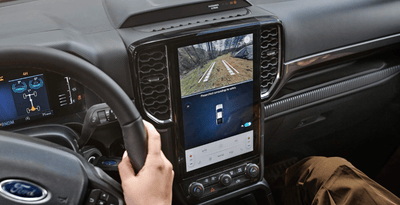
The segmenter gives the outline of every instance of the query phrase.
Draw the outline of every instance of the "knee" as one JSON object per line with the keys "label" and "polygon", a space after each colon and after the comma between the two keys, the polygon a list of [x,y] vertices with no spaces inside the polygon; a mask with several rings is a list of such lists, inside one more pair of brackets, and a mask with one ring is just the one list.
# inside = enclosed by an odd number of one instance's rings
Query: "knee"
{"label": "knee", "polygon": [[339,157],[321,157],[320,159],[315,161],[313,165],[309,165],[313,168],[316,169],[321,168],[327,171],[333,171],[337,169],[338,167],[343,166],[353,167],[353,166],[350,162],[343,158]]}
{"label": "knee", "polygon": [[307,177],[310,179],[303,179],[308,181],[311,180],[315,180],[321,183],[328,180],[334,173],[338,168],[342,166],[353,167],[353,165],[345,159],[340,157],[320,157],[316,158],[312,158],[303,165],[306,165],[300,169],[304,169],[303,173],[313,173],[311,174],[307,174],[307,176],[303,176],[303,177]]}
{"label": "knee", "polygon": [[311,202],[315,195],[321,187],[330,179],[336,174],[334,173],[341,171],[344,167],[348,167],[349,169],[353,169],[353,165],[349,162],[343,158],[337,157],[309,157],[302,160],[288,169],[287,170],[285,176],[285,183],[286,187],[290,187],[298,190],[298,193],[302,193],[301,198],[306,201],[311,203]]}
{"label": "knee", "polygon": [[309,157],[302,160],[287,170],[286,175],[290,178],[286,178],[293,183],[296,181],[302,184],[309,182],[313,182],[313,184],[321,184],[329,179],[332,175],[339,167],[344,166],[353,167],[353,165],[345,159],[340,157]]}

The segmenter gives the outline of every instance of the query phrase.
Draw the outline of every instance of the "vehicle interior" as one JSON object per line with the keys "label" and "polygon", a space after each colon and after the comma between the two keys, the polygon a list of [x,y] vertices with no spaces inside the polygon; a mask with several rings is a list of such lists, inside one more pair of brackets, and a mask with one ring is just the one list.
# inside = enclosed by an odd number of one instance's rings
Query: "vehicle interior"
{"label": "vehicle interior", "polygon": [[0,0],[0,204],[26,204],[125,205],[118,168],[122,156],[126,149],[136,174],[143,167],[147,154],[147,138],[142,120],[146,120],[155,126],[161,136],[162,150],[172,164],[175,175],[173,185],[173,204],[227,204],[242,205],[259,204],[277,205],[282,204],[276,190],[280,188],[277,182],[287,168],[304,158],[311,156],[343,157],[364,173],[397,196],[400,196],[400,77],[400,1],[390,0],[375,1],[329,0],[139,0]]}

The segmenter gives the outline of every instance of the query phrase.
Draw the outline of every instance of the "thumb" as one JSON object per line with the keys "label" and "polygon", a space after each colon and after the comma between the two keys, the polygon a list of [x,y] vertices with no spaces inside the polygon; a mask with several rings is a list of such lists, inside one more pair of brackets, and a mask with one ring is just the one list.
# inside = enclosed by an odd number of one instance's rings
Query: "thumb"
{"label": "thumb", "polygon": [[130,162],[130,160],[128,156],[126,151],[125,151],[121,161],[118,166],[119,173],[122,181],[126,180],[131,177],[135,177],[135,173]]}

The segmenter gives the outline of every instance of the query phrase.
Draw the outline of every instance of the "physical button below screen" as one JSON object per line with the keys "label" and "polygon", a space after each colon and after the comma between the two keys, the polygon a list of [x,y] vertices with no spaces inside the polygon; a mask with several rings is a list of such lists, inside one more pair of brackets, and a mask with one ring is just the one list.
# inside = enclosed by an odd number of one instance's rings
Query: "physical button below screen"
{"label": "physical button below screen", "polygon": [[218,182],[218,176],[212,176],[210,181],[211,183],[215,183]]}
{"label": "physical button below screen", "polygon": [[246,176],[241,176],[234,178],[232,181],[232,185],[237,185],[245,182],[249,180],[248,179]]}
{"label": "physical button below screen", "polygon": [[219,184],[215,184],[217,185],[210,186],[206,188],[205,187],[204,194],[205,195],[211,194],[215,193],[220,190],[224,188],[226,188]]}
{"label": "physical button below screen", "polygon": [[206,178],[199,181],[199,182],[203,184],[205,186],[211,183],[211,179],[210,178]]}
{"label": "physical button below screen", "polygon": [[236,168],[236,171],[237,175],[244,173],[245,166],[240,167]]}

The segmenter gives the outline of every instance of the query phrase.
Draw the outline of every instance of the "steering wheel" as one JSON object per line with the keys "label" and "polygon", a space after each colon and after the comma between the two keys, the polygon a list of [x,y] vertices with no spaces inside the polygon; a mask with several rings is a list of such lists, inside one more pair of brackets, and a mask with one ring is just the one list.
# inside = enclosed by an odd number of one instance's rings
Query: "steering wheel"
{"label": "steering wheel", "polygon": [[[0,131],[0,187],[0,204],[82,204],[87,196],[94,193],[106,193],[116,198],[119,204],[123,204],[122,190],[119,184],[113,180],[100,169],[89,164],[82,156],[70,150],[49,142],[10,132]],[[82,59],[71,54],[51,48],[36,46],[10,46],[0,48],[0,71],[9,68],[38,68],[57,73],[74,79],[91,90],[104,100],[117,116],[123,132],[124,143],[133,167],[137,174],[144,164],[147,154],[147,146],[146,135],[141,117],[135,106],[131,100],[118,84],[98,68]],[[39,192],[47,196],[35,196]],[[88,193],[90,189],[94,191]]]}

